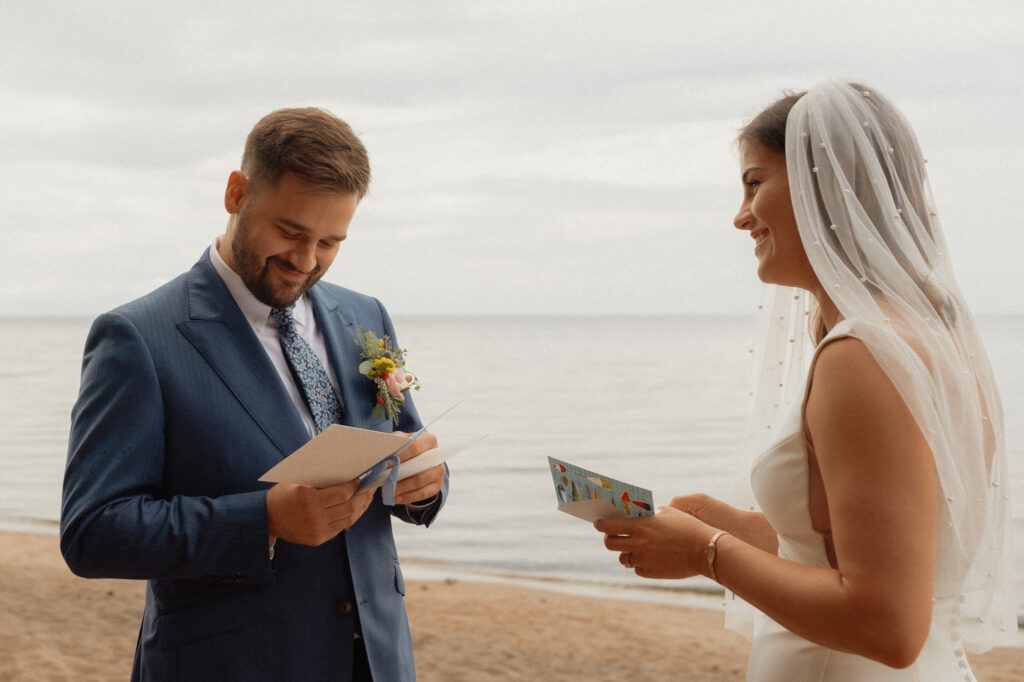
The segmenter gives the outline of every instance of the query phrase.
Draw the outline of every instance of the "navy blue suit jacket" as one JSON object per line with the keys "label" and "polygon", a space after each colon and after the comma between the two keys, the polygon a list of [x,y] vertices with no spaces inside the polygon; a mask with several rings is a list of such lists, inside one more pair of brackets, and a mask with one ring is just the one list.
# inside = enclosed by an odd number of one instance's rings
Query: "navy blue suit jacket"
{"label": "navy blue suit jacket", "polygon": [[[403,599],[405,589],[390,525],[392,514],[412,523],[430,524],[443,503],[448,484],[435,504],[412,515],[406,507],[384,507],[378,492],[366,513],[345,533],[317,548],[277,541],[273,559],[269,558],[266,486],[256,479],[309,439],[277,372],[205,253],[190,271],[141,299],[104,314],[94,322],[86,344],[79,397],[73,411],[61,517],[61,549],[70,568],[81,577],[148,579],[145,608],[132,679],[178,680],[346,680],[350,674],[354,629],[360,626],[375,679],[386,682],[415,679],[411,640]],[[391,420],[374,418],[375,386],[358,372],[357,326],[395,339],[391,321],[378,300],[323,282],[308,290],[340,385],[346,425],[391,432]],[[411,432],[422,425],[410,399],[402,413],[398,429]]]}

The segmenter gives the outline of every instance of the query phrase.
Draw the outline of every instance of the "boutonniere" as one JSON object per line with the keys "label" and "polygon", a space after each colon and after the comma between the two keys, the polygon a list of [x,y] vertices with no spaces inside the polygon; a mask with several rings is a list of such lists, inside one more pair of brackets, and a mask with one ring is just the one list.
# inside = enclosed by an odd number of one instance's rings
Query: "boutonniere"
{"label": "boutonniere", "polygon": [[405,402],[405,392],[411,389],[418,390],[420,386],[418,378],[406,370],[404,360],[405,349],[394,349],[388,336],[379,338],[371,331],[366,331],[360,325],[359,335],[355,342],[361,349],[362,360],[357,370],[376,384],[377,396],[373,414],[376,419],[388,416],[397,424],[400,411]]}

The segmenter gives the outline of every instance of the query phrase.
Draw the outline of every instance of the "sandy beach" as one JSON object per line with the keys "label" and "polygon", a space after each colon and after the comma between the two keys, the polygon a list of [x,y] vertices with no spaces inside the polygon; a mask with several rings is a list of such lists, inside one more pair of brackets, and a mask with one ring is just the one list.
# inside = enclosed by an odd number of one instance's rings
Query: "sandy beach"
{"label": "sandy beach", "polygon": [[[586,680],[593,682],[664,680],[744,680],[748,645],[743,638],[722,628],[722,615],[716,611],[650,603],[584,597],[517,585],[448,579],[408,581],[407,604],[410,616],[419,679],[425,682],[485,682],[503,680]],[[79,579],[70,573],[60,557],[56,536],[0,531],[0,680],[118,681],[129,677],[143,601],[144,583],[133,581]],[[970,658],[977,677],[984,682],[1009,682],[1024,679],[1024,649],[998,649]]]}

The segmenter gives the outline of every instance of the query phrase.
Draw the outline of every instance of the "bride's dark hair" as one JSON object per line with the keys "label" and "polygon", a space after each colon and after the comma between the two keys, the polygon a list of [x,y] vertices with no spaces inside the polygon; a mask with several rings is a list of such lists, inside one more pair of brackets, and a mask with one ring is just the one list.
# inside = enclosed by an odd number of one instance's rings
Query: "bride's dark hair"
{"label": "bride's dark hair", "polygon": [[795,104],[806,92],[786,92],[782,97],[771,104],[763,110],[741,129],[736,142],[753,141],[765,146],[779,153],[785,154],[785,136],[788,117],[790,111]]}

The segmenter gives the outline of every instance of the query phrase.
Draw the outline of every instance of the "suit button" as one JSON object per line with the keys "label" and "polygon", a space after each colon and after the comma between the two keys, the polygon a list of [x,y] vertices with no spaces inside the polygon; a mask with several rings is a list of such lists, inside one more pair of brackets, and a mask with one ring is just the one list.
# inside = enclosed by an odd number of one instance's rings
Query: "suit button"
{"label": "suit button", "polygon": [[344,616],[351,614],[354,608],[352,602],[347,600],[343,600],[336,603],[336,609],[338,614]]}

